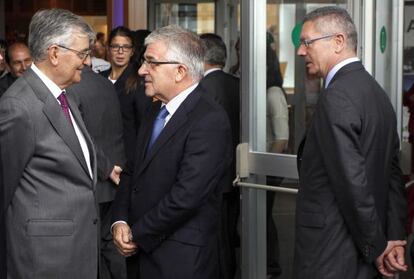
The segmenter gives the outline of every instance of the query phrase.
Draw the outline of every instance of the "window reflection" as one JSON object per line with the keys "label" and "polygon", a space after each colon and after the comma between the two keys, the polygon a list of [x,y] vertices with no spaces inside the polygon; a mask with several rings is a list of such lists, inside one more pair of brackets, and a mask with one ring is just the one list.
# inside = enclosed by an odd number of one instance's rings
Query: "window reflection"
{"label": "window reflection", "polygon": [[188,4],[186,3],[161,3],[155,5],[155,28],[166,26],[172,24],[178,25],[182,27],[190,30],[198,34],[207,33],[214,33],[214,25],[215,5],[213,1],[210,3],[193,3]]}
{"label": "window reflection", "polygon": [[[309,12],[319,7],[329,5],[339,5],[346,8],[346,1],[315,1],[305,4],[293,3],[285,4],[281,1],[267,0],[267,20],[266,45],[267,71],[266,110],[258,108],[256,113],[266,113],[266,152],[295,154],[313,114],[322,86],[322,82],[320,78],[309,76],[306,72],[304,60],[296,56],[295,42],[299,40],[302,18]],[[280,73],[283,83],[270,86],[269,80],[275,79]],[[269,66],[278,67],[270,73]],[[272,63],[269,53],[274,57]]]}

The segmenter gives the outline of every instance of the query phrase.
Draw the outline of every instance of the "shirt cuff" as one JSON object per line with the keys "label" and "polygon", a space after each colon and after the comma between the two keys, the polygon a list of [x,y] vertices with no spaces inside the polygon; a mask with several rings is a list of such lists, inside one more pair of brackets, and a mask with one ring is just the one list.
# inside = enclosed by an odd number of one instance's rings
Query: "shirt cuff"
{"label": "shirt cuff", "polygon": [[113,223],[110,228],[110,233],[113,234],[113,228],[116,224],[121,223],[128,225],[127,222],[123,221],[117,221]]}

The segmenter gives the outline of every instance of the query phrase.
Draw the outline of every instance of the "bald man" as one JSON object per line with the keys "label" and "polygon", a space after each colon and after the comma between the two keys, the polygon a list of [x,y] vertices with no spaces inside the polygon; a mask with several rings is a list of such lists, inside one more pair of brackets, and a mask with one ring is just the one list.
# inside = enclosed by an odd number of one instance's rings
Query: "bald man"
{"label": "bald man", "polygon": [[25,71],[30,67],[32,63],[32,59],[31,54],[29,48],[25,44],[20,42],[16,42],[8,47],[4,58],[9,66],[10,72],[0,79],[0,97],[11,85],[18,77],[22,76]]}

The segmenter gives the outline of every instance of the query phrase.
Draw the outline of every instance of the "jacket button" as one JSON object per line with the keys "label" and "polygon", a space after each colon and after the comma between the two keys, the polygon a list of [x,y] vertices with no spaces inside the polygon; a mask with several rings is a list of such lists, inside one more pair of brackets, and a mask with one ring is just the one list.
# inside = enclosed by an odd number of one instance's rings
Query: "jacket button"
{"label": "jacket button", "polygon": [[93,223],[95,226],[98,222],[98,219],[96,217],[93,221]]}

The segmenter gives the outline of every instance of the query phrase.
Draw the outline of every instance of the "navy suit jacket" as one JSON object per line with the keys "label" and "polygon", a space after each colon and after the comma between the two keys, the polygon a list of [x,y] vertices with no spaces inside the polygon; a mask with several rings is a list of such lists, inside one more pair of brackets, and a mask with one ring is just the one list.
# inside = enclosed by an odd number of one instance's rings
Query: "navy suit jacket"
{"label": "navy suit jacket", "polygon": [[[239,82],[239,78],[231,75],[221,70],[216,70],[206,75],[200,82],[200,86],[204,88],[207,95],[223,107],[229,118],[232,131],[232,136],[233,150],[235,150],[240,141],[240,101]],[[227,173],[227,178],[222,186],[224,193],[235,191],[238,191],[238,188],[233,187],[232,182],[236,176],[236,159],[234,155],[232,162]]]}
{"label": "navy suit jacket", "polygon": [[[115,200],[113,215],[113,221],[123,220],[128,222],[131,228],[134,242],[138,243],[140,251],[140,271],[142,278],[171,278],[170,276],[178,278],[212,278],[211,274],[215,274],[217,265],[205,263],[215,257],[214,252],[217,246],[217,230],[221,197],[220,181],[231,160],[231,131],[227,115],[219,105],[204,96],[203,89],[199,86],[185,99],[164,128],[147,155],[146,151],[154,120],[159,110],[160,103],[154,103],[147,121],[143,122],[137,141],[138,149],[134,174],[128,171],[124,172],[121,178],[121,184]],[[200,249],[198,258],[188,253],[189,247]],[[195,261],[188,264],[188,260]],[[195,273],[203,269],[202,273]],[[203,252],[209,251],[208,255]]]}
{"label": "navy suit jacket", "polygon": [[300,181],[296,213],[295,270],[296,278],[346,278],[353,279],[372,278],[378,274],[373,261],[385,250],[388,240],[405,240],[405,227],[406,205],[404,194],[404,187],[399,166],[399,141],[397,133],[395,114],[388,97],[382,88],[365,70],[360,62],[354,62],[343,67],[337,72],[327,88],[321,93],[312,122],[306,136],[306,143],[301,144],[303,152],[298,155],[300,163],[299,176]]}

